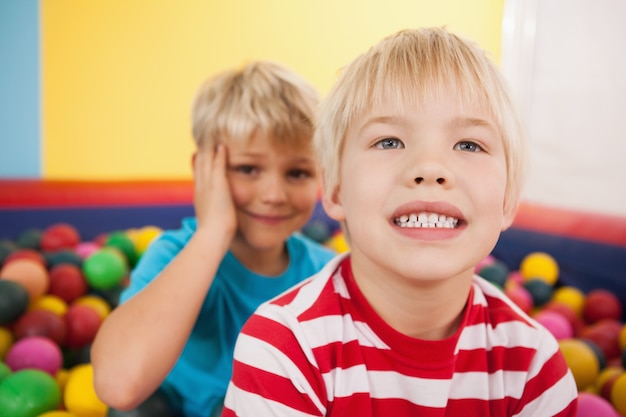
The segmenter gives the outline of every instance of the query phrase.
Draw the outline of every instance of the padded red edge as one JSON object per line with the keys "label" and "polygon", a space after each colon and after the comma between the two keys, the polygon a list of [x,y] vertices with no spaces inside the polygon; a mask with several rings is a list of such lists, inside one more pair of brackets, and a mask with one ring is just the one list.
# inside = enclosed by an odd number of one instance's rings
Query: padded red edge
{"label": "padded red edge", "polygon": [[586,212],[552,207],[526,202],[522,202],[512,226],[516,228],[595,242],[626,247],[626,217],[616,216],[593,212]]}
{"label": "padded red edge", "polygon": [[[5,179],[0,179],[0,209],[31,209],[122,206],[159,205],[176,204],[193,204],[193,180],[144,180],[122,181],[84,181]],[[545,206],[524,201],[520,207],[512,227],[533,231],[626,247],[626,217],[613,216]]]}
{"label": "padded red edge", "polygon": [[79,181],[45,180],[11,180],[1,179],[0,184],[0,209],[20,209],[78,207],[133,206],[144,205],[169,204],[193,204],[193,180],[146,180],[124,181]]}

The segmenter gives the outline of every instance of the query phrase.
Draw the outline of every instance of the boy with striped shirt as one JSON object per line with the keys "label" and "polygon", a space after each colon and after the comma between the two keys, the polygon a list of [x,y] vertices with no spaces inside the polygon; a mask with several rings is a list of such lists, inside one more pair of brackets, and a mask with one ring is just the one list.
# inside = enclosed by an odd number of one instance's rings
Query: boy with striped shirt
{"label": "boy with striped shirt", "polygon": [[233,375],[227,393],[223,416],[482,416],[576,416],[578,391],[554,337],[506,298],[501,291],[474,274],[474,267],[492,251],[501,231],[510,226],[517,208],[524,168],[524,143],[520,125],[498,70],[479,47],[441,28],[401,31],[379,43],[346,67],[321,107],[314,139],[323,172],[323,204],[329,216],[341,222],[351,251],[334,259],[321,271],[300,285],[261,306],[243,328],[235,349]]}

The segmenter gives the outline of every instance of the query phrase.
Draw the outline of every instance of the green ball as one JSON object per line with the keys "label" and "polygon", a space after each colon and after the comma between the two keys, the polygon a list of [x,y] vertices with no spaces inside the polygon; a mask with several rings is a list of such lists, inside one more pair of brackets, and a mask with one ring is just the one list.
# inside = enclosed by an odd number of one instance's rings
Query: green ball
{"label": "green ball", "polygon": [[35,417],[48,411],[52,411],[58,409],[61,399],[61,391],[59,386],[53,377],[47,373],[36,369],[25,369],[16,372],[6,377],[0,384],[0,417]]}
{"label": "green ball", "polygon": [[12,372],[10,368],[4,362],[0,361],[0,385],[4,379],[9,376]]}
{"label": "green ball", "polygon": [[25,287],[18,282],[7,279],[0,279],[0,326],[14,322],[26,311],[29,303],[29,295]]}
{"label": "green ball", "polygon": [[501,261],[497,261],[492,264],[482,267],[478,273],[478,275],[502,289],[505,285],[510,271],[507,265]]}
{"label": "green ball", "polygon": [[43,232],[39,229],[28,229],[20,233],[16,241],[17,245],[21,248],[25,248],[37,250],[41,248],[40,241],[41,243],[41,237]]}
{"label": "green ball", "polygon": [[125,256],[129,264],[132,268],[136,264],[138,259],[138,255],[136,251],[134,242],[131,240],[125,232],[112,232],[108,237],[105,243],[105,246],[114,247],[120,250]]}
{"label": "green ball", "polygon": [[110,247],[105,247],[93,253],[84,260],[82,268],[87,282],[93,289],[100,290],[104,290],[111,289],[119,285],[128,272],[125,256],[117,249]]}

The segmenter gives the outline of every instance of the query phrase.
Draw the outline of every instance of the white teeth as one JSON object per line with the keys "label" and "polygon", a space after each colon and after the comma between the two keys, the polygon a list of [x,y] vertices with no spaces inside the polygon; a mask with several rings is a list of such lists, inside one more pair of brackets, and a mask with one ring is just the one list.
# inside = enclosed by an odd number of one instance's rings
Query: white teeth
{"label": "white teeth", "polygon": [[458,223],[458,219],[453,217],[432,213],[420,212],[422,213],[414,213],[402,215],[394,220],[395,224],[401,227],[418,228],[455,228]]}

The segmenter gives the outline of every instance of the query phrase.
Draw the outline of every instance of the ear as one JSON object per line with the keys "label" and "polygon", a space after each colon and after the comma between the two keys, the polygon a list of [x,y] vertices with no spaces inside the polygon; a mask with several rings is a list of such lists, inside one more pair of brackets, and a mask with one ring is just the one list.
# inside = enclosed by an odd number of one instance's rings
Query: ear
{"label": "ear", "polygon": [[340,222],[345,221],[345,217],[342,203],[341,203],[339,186],[335,186],[331,191],[322,193],[322,204],[325,211],[329,217],[335,220]]}
{"label": "ear", "polygon": [[517,210],[519,206],[519,203],[515,203],[517,204],[513,204],[509,207],[504,206],[504,210],[501,227],[501,231],[504,231],[508,229],[512,224],[514,220],[517,213]]}

